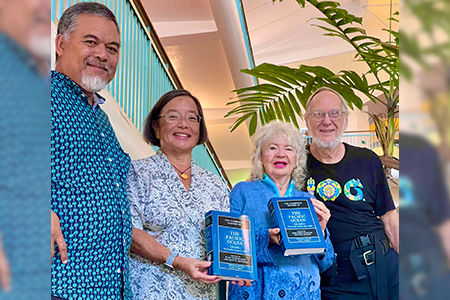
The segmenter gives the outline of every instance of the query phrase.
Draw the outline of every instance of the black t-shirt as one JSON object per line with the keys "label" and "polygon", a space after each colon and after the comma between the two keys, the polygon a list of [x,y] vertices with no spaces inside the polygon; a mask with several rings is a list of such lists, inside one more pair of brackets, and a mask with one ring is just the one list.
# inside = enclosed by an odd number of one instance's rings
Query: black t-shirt
{"label": "black t-shirt", "polygon": [[422,138],[417,136],[401,134],[401,154],[402,158],[400,182],[400,198],[401,220],[400,234],[402,242],[402,251],[407,251],[404,253],[419,252],[431,248],[440,248],[440,243],[439,238],[433,229],[450,219],[450,204],[442,170],[437,152],[432,145]]}
{"label": "black t-shirt", "polygon": [[326,164],[322,163],[309,153],[307,164],[308,169],[307,190],[318,199],[323,201],[331,212],[331,216],[327,226],[330,232],[330,238],[334,244],[353,239],[359,236],[367,234],[383,228],[383,224],[378,217],[395,208],[381,162],[378,156],[369,149],[356,147],[344,143],[345,147],[345,154],[342,160],[335,164]]}

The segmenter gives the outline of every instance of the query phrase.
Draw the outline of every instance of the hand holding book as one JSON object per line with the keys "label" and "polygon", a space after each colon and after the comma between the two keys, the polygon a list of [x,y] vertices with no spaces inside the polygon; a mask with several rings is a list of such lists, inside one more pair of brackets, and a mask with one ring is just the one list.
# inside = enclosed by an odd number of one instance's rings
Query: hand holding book
{"label": "hand holding book", "polygon": [[218,282],[222,279],[219,276],[209,275],[207,269],[211,264],[211,262],[205,261],[201,261],[194,258],[177,256],[175,259],[173,264],[174,268],[179,270],[185,273],[191,277],[196,281],[202,282],[206,284],[213,284]]}
{"label": "hand holding book", "polygon": [[330,211],[328,209],[323,202],[319,201],[314,198],[310,198],[310,200],[314,207],[319,221],[320,226],[324,235],[325,235],[325,232],[326,226],[331,215]]}
{"label": "hand holding book", "polygon": [[[280,245],[285,256],[305,254],[320,254],[325,252],[326,247],[324,234],[330,213],[323,203],[314,199],[310,199],[310,197],[299,196],[297,197],[279,197],[271,198],[268,205],[269,211],[273,219],[275,225],[273,229],[269,230],[270,236],[270,241]],[[277,231],[278,241],[274,239]]]}
{"label": "hand holding book", "polygon": [[280,245],[279,240],[280,229],[278,228],[271,228],[273,229],[269,229],[269,235],[270,239],[269,240],[269,244],[275,244]]}

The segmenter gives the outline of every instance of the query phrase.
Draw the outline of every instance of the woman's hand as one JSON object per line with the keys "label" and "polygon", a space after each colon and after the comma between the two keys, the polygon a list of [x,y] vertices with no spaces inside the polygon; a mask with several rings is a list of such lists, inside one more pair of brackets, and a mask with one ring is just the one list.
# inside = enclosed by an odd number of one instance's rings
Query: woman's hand
{"label": "woman's hand", "polygon": [[202,282],[208,284],[213,284],[218,282],[222,279],[218,276],[208,275],[207,269],[211,264],[211,262],[205,261],[200,261],[194,258],[177,256],[176,257],[173,263],[174,268],[183,272],[191,277],[196,281]]}
{"label": "woman's hand", "polygon": [[280,243],[279,244],[278,234],[280,233],[280,229],[278,228],[272,228],[274,229],[269,229],[269,236],[270,234],[269,244],[275,244],[279,245]]}
{"label": "woman's hand", "polygon": [[330,211],[328,209],[323,202],[317,200],[313,198],[310,198],[311,202],[313,205],[315,209],[323,234],[325,235],[325,232],[326,226],[331,215]]}
{"label": "woman's hand", "polygon": [[247,287],[250,287],[252,283],[252,281],[240,279],[239,281],[231,281],[232,284],[237,284],[241,287],[243,287],[245,283],[246,288]]}

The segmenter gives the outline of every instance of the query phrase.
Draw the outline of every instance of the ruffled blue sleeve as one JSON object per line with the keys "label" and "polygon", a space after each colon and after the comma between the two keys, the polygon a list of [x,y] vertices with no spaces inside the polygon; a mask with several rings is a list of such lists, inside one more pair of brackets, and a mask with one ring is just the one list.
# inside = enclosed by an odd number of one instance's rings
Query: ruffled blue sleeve
{"label": "ruffled blue sleeve", "polygon": [[[254,206],[259,202],[257,201],[252,201],[255,194],[251,188],[245,187],[245,185],[249,183],[242,182],[237,184],[233,189],[230,194],[230,213],[244,214],[254,218],[256,214],[260,214],[261,212],[260,208]],[[267,226],[259,226],[262,224],[255,224],[255,236],[257,260],[258,265],[273,265],[274,263],[272,255],[269,249],[269,232]]]}

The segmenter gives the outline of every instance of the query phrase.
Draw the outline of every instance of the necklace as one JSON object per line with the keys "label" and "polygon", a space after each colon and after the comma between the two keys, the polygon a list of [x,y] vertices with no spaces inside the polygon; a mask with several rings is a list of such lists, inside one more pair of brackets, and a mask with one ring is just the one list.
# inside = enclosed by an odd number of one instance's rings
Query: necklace
{"label": "necklace", "polygon": [[173,165],[172,166],[182,175],[180,176],[184,179],[188,179],[190,177],[186,174],[184,173],[192,167],[190,166],[183,171],[179,170],[178,168]]}

